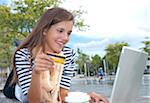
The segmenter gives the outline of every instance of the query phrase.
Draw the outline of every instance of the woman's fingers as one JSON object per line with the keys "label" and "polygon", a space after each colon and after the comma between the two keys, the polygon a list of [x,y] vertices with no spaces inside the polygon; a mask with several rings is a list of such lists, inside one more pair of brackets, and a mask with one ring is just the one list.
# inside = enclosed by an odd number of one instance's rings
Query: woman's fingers
{"label": "woman's fingers", "polygon": [[106,96],[102,96],[102,101],[105,103],[109,103],[108,98]]}
{"label": "woman's fingers", "polygon": [[48,70],[52,68],[52,65],[39,64],[38,63],[35,67],[39,69],[37,70],[43,71]]}
{"label": "woman's fingers", "polygon": [[108,103],[108,100],[106,96],[103,96],[94,92],[88,94],[90,95],[90,96],[93,102],[94,101],[96,103],[102,103],[99,101],[102,101],[104,103]]}
{"label": "woman's fingers", "polygon": [[53,62],[48,55],[44,54],[42,50],[42,48],[40,48],[36,56],[35,61],[38,60],[42,60],[43,59],[48,61],[52,63],[53,63]]}
{"label": "woman's fingers", "polygon": [[52,63],[53,63],[53,62],[48,55],[47,55],[43,53],[39,55],[38,56],[39,59],[43,59],[48,61]]}
{"label": "woman's fingers", "polygon": [[36,61],[35,59],[35,63],[36,67],[38,65],[44,65],[50,67],[48,66],[53,66],[55,64],[51,61],[50,61],[43,59],[37,59]]}
{"label": "woman's fingers", "polygon": [[53,68],[54,63],[50,58],[49,56],[41,52],[38,52],[38,53],[36,57],[34,63],[35,61],[34,65],[36,65],[34,67],[36,68],[34,68],[36,72],[40,73],[40,72],[48,70]]}

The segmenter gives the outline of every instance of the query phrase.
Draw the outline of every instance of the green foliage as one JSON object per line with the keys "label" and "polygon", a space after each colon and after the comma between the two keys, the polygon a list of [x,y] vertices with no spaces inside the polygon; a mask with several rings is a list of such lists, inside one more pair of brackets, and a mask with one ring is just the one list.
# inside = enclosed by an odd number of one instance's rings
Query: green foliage
{"label": "green foliage", "polygon": [[92,60],[91,65],[92,63],[91,67],[90,72],[98,73],[97,72],[100,67],[102,67],[102,60],[100,56],[96,54],[96,56],[95,54],[92,58],[91,56]]}
{"label": "green foliage", "polygon": [[0,29],[1,27],[0,32],[0,67],[6,68],[6,67],[10,66],[11,62],[11,56],[13,52],[12,51],[12,46],[11,48],[12,41],[12,37],[11,32],[8,32],[12,30],[10,25],[9,25],[11,20],[10,19],[11,15],[10,12],[10,8],[5,6],[1,6],[0,4]]}
{"label": "green foliage", "polygon": [[89,56],[84,53],[78,48],[77,52],[78,54],[76,62],[78,64],[79,68],[79,74],[81,74],[85,73],[84,66],[84,64],[90,61]]}
{"label": "green foliage", "polygon": [[150,39],[149,41],[150,38],[147,37],[145,38],[146,40],[142,42],[144,45],[144,47],[142,49],[150,55]]}
{"label": "green foliage", "polygon": [[[58,7],[61,2],[58,0],[13,0],[11,6],[4,5],[0,5],[0,38],[0,67],[7,67],[11,65],[11,61],[12,55],[14,51],[15,47],[13,46],[14,40],[18,39],[21,40],[22,40],[27,37],[30,32],[31,32],[33,27],[38,20],[39,20],[40,16],[44,13],[47,8],[54,7]],[[83,26],[84,26],[83,20],[80,18],[79,18],[82,13],[79,9],[78,11],[73,11],[74,13],[78,13],[75,15],[78,15],[77,21],[74,25],[80,28]]]}
{"label": "green foliage", "polygon": [[74,26],[79,28],[77,29],[80,31],[86,31],[89,27],[89,25],[85,24],[84,20],[81,18],[81,15],[87,13],[86,11],[79,9],[80,10],[72,11],[72,12],[75,18],[75,22]]}
{"label": "green foliage", "polygon": [[47,6],[48,7],[53,7],[58,6],[58,3],[60,3],[56,0],[16,0],[18,1],[14,1],[12,5],[13,5],[12,10],[13,18],[12,18],[13,20],[11,25],[15,31],[16,33],[15,32],[15,36],[17,32],[18,36],[25,37],[30,33],[33,27],[40,17],[44,12]]}
{"label": "green foliage", "polygon": [[[78,73],[81,74],[87,74],[89,76],[91,73],[96,75],[96,74],[98,70],[98,68],[102,66],[102,60],[100,56],[98,55],[97,54],[91,57],[91,61],[90,58],[90,56],[84,53],[78,48],[77,52],[78,58],[77,56],[76,64],[78,65],[79,69]],[[87,65],[86,66],[86,68],[83,66]],[[86,71],[84,70],[86,69]]]}
{"label": "green foliage", "polygon": [[109,69],[109,71],[113,71],[111,70],[116,71],[119,59],[121,51],[123,46],[129,46],[129,44],[124,42],[120,42],[122,43],[117,43],[108,45],[105,50],[106,52],[105,58],[107,62],[109,67],[106,69]]}

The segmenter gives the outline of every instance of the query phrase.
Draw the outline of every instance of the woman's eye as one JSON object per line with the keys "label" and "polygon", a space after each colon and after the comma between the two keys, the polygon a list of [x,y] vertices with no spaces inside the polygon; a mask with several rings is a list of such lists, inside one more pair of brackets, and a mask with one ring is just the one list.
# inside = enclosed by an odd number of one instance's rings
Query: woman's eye
{"label": "woman's eye", "polygon": [[61,33],[65,30],[61,30],[57,29],[58,32]]}
{"label": "woman's eye", "polygon": [[[56,29],[58,33],[64,33],[65,34],[66,33],[65,29]],[[70,36],[72,31],[68,31],[67,34],[69,36]]]}
{"label": "woman's eye", "polygon": [[71,32],[69,32],[68,35],[69,37],[71,34]]}

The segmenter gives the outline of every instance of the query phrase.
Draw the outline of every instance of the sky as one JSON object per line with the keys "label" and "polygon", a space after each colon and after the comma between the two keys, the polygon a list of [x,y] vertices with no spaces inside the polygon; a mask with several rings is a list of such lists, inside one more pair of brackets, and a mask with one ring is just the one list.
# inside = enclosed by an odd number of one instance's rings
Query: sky
{"label": "sky", "polygon": [[65,0],[65,3],[61,6],[67,8],[67,9],[76,10],[80,8],[87,11],[87,13],[82,15],[85,21],[86,25],[87,24],[90,26],[87,31],[81,32],[74,30],[70,44],[72,44],[74,48],[82,48],[82,50],[88,54],[92,55],[97,54],[98,54],[102,56],[106,55],[104,50],[106,46],[112,43],[121,42],[121,41],[128,42],[130,46],[136,49],[143,47],[143,45],[141,42],[145,40],[145,37],[149,37],[149,42],[150,40],[150,0]]}
{"label": "sky", "polygon": [[[98,55],[103,56],[105,55],[105,51],[106,46],[110,44],[124,41],[129,43],[130,47],[132,47],[136,49],[143,47],[142,41],[146,40],[145,37],[149,37],[149,42],[150,40],[150,0],[64,0],[64,1],[60,6],[65,8],[69,10],[76,10],[81,9],[87,12],[81,16],[89,27],[88,30],[84,31],[79,31],[74,27],[70,40],[68,44],[70,46],[75,49],[79,48],[85,53],[92,56],[96,54],[100,54]],[[0,3],[8,3],[11,1],[9,0],[0,0]]]}

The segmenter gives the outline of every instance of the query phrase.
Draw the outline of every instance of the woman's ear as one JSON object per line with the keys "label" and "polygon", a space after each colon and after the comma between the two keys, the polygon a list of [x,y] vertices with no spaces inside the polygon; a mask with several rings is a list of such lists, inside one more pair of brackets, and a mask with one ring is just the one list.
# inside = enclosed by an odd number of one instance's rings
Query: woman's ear
{"label": "woman's ear", "polygon": [[47,35],[47,31],[49,30],[45,29],[44,28],[43,35]]}

